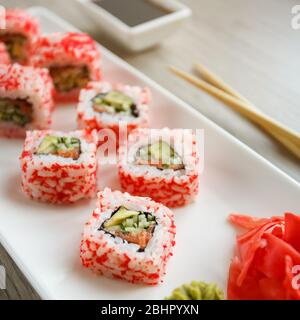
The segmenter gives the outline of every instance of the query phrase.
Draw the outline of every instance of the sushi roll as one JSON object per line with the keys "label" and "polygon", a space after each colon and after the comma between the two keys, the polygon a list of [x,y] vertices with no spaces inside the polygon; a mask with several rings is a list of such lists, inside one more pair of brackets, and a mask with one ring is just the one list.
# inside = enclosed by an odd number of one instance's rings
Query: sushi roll
{"label": "sushi roll", "polygon": [[148,198],[136,197],[130,195],[119,191],[112,191],[107,188],[98,194],[97,202],[97,206],[93,213],[91,220],[86,223],[81,244],[80,255],[83,266],[87,267],[97,273],[110,278],[122,279],[132,283],[142,283],[150,285],[155,285],[162,282],[162,278],[165,273],[166,265],[172,253],[175,242],[176,227],[175,226],[173,213],[167,208],[161,204],[155,202]]}
{"label": "sushi roll", "polygon": [[88,34],[70,33],[57,33],[45,35],[39,38],[35,47],[35,53],[32,57],[31,64],[36,67],[44,67],[48,68],[56,89],[55,96],[57,101],[62,102],[68,102],[77,101],[80,89],[85,86],[90,81],[97,81],[101,79],[100,66],[100,53],[94,40]]}
{"label": "sushi roll", "polygon": [[26,137],[23,151],[20,158],[22,173],[22,187],[25,194],[35,200],[52,203],[72,203],[83,198],[91,198],[95,195],[96,181],[96,138],[93,133],[89,134],[83,131],[77,131],[66,133],[48,130],[42,131],[28,131]]}
{"label": "sushi roll", "polygon": [[51,117],[54,106],[53,97],[53,84],[48,72],[48,70],[23,66],[17,64],[9,65],[2,64],[0,67],[0,136],[13,137],[25,137],[26,130],[41,129],[48,129],[51,123]]}
{"label": "sushi roll", "polygon": [[138,196],[147,196],[158,202],[160,202],[169,207],[176,207],[185,205],[192,201],[198,193],[199,185],[199,156],[198,147],[195,134],[191,130],[179,129],[171,129],[165,128],[160,130],[152,129],[138,129],[129,134],[127,146],[122,146],[119,151],[119,163],[118,163],[120,182],[123,190]]}
{"label": "sushi roll", "polygon": [[24,64],[28,63],[28,61],[33,52],[34,44],[38,37],[40,33],[40,29],[38,20],[32,16],[27,12],[21,9],[6,9],[5,14],[5,28],[0,29],[0,42],[3,42],[6,46],[8,52],[13,63],[14,62]]}
{"label": "sushi roll", "polygon": [[0,64],[10,64],[11,62],[11,60],[6,48],[5,44],[1,42],[0,43]]}
{"label": "sushi roll", "polygon": [[78,118],[78,124],[79,128],[84,128],[100,130],[103,129],[111,129],[116,135],[118,141],[120,125],[120,122],[124,123],[126,129],[128,133],[134,129],[141,127],[149,127],[149,113],[150,91],[146,88],[141,88],[137,86],[132,86],[120,84],[113,84],[106,82],[90,82],[87,87],[81,90],[77,112]]}

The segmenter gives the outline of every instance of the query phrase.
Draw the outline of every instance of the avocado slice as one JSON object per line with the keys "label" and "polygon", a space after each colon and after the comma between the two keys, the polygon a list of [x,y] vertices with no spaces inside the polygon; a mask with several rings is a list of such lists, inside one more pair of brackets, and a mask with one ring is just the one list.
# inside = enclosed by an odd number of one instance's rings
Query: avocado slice
{"label": "avocado slice", "polygon": [[44,138],[40,144],[37,151],[37,154],[48,154],[56,150],[56,146],[58,143],[58,137],[47,135],[49,136],[44,137]]}
{"label": "avocado slice", "polygon": [[163,164],[164,163],[169,163],[170,161],[170,159],[174,158],[175,153],[173,148],[170,147],[167,143],[163,141],[159,141],[159,142],[154,143],[149,147],[149,151],[153,159],[154,158],[156,160],[161,160]]}
{"label": "avocado slice", "polygon": [[105,106],[114,108],[115,112],[129,111],[129,110],[134,104],[134,102],[132,98],[121,92],[115,91],[111,91],[105,94],[101,93],[96,95],[92,100],[92,102],[96,105],[101,106]]}
{"label": "avocado slice", "polygon": [[161,140],[160,140],[152,144],[140,148],[137,154],[137,164],[146,164],[150,165],[155,166],[159,169],[172,169],[177,170],[184,169],[184,165],[181,158],[169,144]]}
{"label": "avocado slice", "polygon": [[104,103],[104,100],[105,94],[99,93],[101,94],[97,94],[92,100],[93,103],[97,105],[100,105]]}
{"label": "avocado slice", "polygon": [[127,111],[131,106],[134,103],[132,99],[123,93],[122,92],[114,91],[110,91],[104,98],[104,102],[109,105],[114,107],[117,111]]}
{"label": "avocado slice", "polygon": [[109,228],[113,226],[118,225],[124,220],[128,218],[130,218],[134,216],[138,216],[140,212],[126,209],[125,207],[121,206],[115,214],[108,220],[104,223],[104,227],[107,228]]}

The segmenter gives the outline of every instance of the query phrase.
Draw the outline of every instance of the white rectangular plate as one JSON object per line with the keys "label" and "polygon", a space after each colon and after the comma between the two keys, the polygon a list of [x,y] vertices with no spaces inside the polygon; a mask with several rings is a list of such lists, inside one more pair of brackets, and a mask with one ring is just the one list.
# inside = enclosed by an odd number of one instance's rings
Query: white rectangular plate
{"label": "white rectangular plate", "polygon": [[[69,206],[55,206],[34,202],[26,198],[20,188],[19,156],[22,148],[22,141],[0,139],[0,238],[1,242],[43,299],[163,299],[178,285],[194,280],[215,281],[225,290],[229,265],[235,242],[235,231],[226,221],[228,214],[234,211],[261,216],[279,215],[286,211],[299,212],[300,187],[296,182],[189,106],[168,92],[101,46],[104,78],[108,80],[148,86],[153,93],[152,114],[154,127],[200,128],[205,130],[205,166],[201,181],[199,197],[196,202],[186,207],[175,210],[177,229],[176,245],[174,255],[169,262],[164,283],[155,287],[147,287],[99,277],[81,266],[79,258],[79,245],[84,222],[89,219],[94,203],[85,201]],[[65,31],[77,30],[44,8],[31,8],[32,13],[39,18],[44,32]],[[67,130],[75,128],[75,106],[59,106],[55,112],[55,128]],[[99,173],[99,182],[101,186],[118,188],[116,167],[102,167]]]}

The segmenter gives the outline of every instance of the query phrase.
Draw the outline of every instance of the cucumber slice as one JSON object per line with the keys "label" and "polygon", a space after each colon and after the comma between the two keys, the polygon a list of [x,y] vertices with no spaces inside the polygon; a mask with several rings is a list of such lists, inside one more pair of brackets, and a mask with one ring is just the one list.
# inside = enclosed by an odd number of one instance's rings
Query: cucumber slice
{"label": "cucumber slice", "polygon": [[138,217],[139,221],[146,220],[146,218],[144,214],[140,214]]}
{"label": "cucumber slice", "polygon": [[128,227],[132,227],[133,225],[133,219],[131,218],[127,218],[129,219],[126,219],[123,223],[124,226]]}
{"label": "cucumber slice", "polygon": [[140,229],[139,228],[129,227],[125,227],[125,231],[129,233],[133,233],[131,232],[136,233],[140,231]]}

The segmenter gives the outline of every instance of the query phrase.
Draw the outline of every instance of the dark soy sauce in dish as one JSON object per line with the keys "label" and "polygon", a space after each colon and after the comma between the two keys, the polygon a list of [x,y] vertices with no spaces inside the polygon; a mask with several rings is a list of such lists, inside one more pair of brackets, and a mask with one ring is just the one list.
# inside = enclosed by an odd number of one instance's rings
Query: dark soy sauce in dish
{"label": "dark soy sauce in dish", "polygon": [[129,26],[133,27],[149,21],[153,20],[171,13],[171,12],[166,9],[161,7],[157,4],[148,0],[92,0],[94,3],[110,13],[123,22]]}

